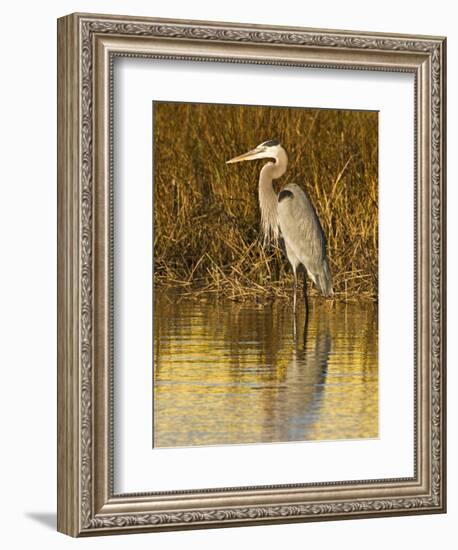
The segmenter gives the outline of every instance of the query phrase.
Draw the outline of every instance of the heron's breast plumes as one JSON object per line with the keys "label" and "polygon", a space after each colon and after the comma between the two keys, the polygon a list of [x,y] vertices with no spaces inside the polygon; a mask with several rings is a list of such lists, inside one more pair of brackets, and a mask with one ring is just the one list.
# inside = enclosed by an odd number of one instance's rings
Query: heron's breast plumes
{"label": "heron's breast plumes", "polygon": [[277,245],[279,237],[278,216],[278,198],[273,187],[271,179],[265,178],[264,180],[261,176],[259,186],[259,202],[261,217],[261,230],[263,238],[263,245],[265,246],[271,244]]}

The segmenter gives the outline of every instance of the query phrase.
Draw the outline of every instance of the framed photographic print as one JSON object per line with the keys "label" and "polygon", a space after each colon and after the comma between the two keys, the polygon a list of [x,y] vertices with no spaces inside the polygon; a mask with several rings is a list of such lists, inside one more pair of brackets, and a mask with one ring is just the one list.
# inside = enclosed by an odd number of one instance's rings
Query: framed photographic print
{"label": "framed photographic print", "polygon": [[445,512],[445,38],[84,14],[73,14],[58,20],[58,232],[59,236],[58,433],[58,530],[72,536]]}

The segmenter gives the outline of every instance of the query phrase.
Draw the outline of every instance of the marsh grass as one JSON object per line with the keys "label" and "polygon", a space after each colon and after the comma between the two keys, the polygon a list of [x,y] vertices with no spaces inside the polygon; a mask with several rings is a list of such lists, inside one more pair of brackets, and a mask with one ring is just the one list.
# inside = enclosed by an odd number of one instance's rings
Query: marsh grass
{"label": "marsh grass", "polygon": [[195,296],[205,293],[217,293],[233,299],[266,299],[291,296],[292,274],[287,260],[278,248],[263,248],[260,238],[257,196],[258,176],[263,160],[226,166],[225,161],[268,139],[278,138],[288,153],[289,163],[287,173],[275,183],[277,191],[289,182],[296,182],[305,189],[316,209],[327,239],[327,248],[336,300],[377,300],[378,282],[378,116],[377,112],[155,102],[154,110],[154,286],[179,287],[183,293]]}

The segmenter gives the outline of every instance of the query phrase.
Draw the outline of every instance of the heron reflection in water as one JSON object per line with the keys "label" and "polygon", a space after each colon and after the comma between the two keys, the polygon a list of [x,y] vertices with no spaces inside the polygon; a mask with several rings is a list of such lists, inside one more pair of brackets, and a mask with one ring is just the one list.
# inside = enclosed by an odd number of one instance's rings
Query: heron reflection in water
{"label": "heron reflection in water", "polygon": [[273,159],[263,166],[260,172],[258,193],[261,216],[261,227],[265,246],[269,241],[277,245],[279,238],[283,240],[287,257],[292,268],[294,277],[293,296],[293,308],[296,313],[297,275],[298,270],[302,265],[304,276],[304,299],[307,317],[308,317],[307,274],[324,297],[331,297],[333,293],[332,286],[332,278],[326,255],[326,242],[323,230],[315,210],[304,190],[295,183],[288,183],[277,195],[273,186],[273,180],[279,178],[284,175],[287,169],[288,159],[287,153],[278,140],[273,139],[262,143],[254,149],[227,161],[228,164],[257,159]]}
{"label": "heron reflection in water", "polygon": [[332,350],[332,338],[326,316],[321,317],[317,322],[312,324],[313,331],[310,330],[310,325],[306,316],[304,317],[302,338],[296,344],[289,367],[287,377],[290,384],[294,386],[296,378],[300,376],[303,394],[303,405],[295,411],[290,411],[288,426],[288,440],[297,441],[308,439],[310,432],[320,419],[328,372],[328,365]]}
{"label": "heron reflection in water", "polygon": [[280,388],[277,399],[271,404],[272,409],[265,419],[265,437],[273,441],[299,441],[308,439],[315,426],[319,423],[326,386],[329,360],[332,353],[332,338],[327,316],[314,316],[310,323],[303,307],[298,309],[296,313],[298,318],[298,334],[289,352],[289,357],[281,378],[277,382]]}

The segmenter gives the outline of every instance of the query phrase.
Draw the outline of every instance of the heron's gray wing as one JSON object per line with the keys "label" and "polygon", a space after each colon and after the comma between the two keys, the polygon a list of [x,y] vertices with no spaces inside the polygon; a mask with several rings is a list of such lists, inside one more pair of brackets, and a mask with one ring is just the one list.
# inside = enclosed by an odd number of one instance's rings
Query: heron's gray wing
{"label": "heron's gray wing", "polygon": [[305,192],[297,184],[288,184],[278,195],[278,219],[281,232],[287,246],[298,260],[303,264],[311,278],[325,296],[332,294],[332,287],[331,276],[326,257],[326,243],[323,230],[314,208]]}

